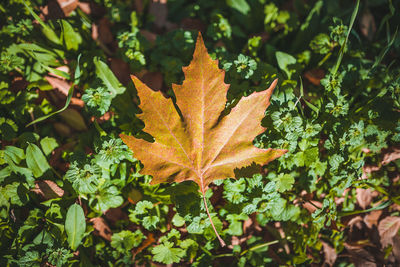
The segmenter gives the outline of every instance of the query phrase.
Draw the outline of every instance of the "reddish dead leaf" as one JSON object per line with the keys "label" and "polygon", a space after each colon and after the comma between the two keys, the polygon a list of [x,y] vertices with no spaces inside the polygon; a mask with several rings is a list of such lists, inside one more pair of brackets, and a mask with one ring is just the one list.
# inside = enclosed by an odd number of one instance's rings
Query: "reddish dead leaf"
{"label": "reddish dead leaf", "polygon": [[320,202],[313,200],[308,201],[310,202],[306,202],[302,203],[302,206],[306,209],[311,213],[312,213],[316,210],[318,209],[316,208],[322,208],[323,204]]}
{"label": "reddish dead leaf", "polygon": [[[65,65],[66,66],[61,66],[56,68],[56,69],[64,72],[69,73],[69,67]],[[65,80],[65,78],[54,73],[49,73],[49,77],[50,76],[60,79]]]}
{"label": "reddish dead leaf", "polygon": [[133,3],[134,8],[139,14],[143,13],[143,1],[141,0],[134,0]]}
{"label": "reddish dead leaf", "polygon": [[26,88],[29,84],[29,82],[24,79],[24,78],[20,76],[15,76],[17,77],[13,77],[13,80],[11,85],[9,89],[11,91],[14,93],[16,93],[20,91],[25,90]]}
{"label": "reddish dead leaf", "polygon": [[92,116],[90,119],[90,121],[93,122],[96,120],[99,124],[103,123],[111,119],[111,117],[115,114],[111,111],[106,112],[104,115],[100,116],[102,117],[98,117]]}
{"label": "reddish dead leaf", "polygon": [[320,69],[314,69],[307,71],[304,73],[304,77],[311,83],[317,86],[320,85],[320,80],[325,77],[325,73],[324,70]]}
{"label": "reddish dead leaf", "polygon": [[160,91],[162,89],[163,81],[163,77],[161,72],[148,72],[144,74],[141,80],[143,80],[141,81],[147,85],[147,86],[156,91]]}
{"label": "reddish dead leaf", "polygon": [[353,263],[356,267],[374,267],[378,266],[374,257],[371,253],[364,249],[356,246],[352,246],[346,243],[345,242],[345,247],[349,254],[350,254],[350,258]]}
{"label": "reddish dead leaf", "polygon": [[362,177],[360,178],[364,179],[368,179],[369,176],[372,172],[377,171],[381,168],[380,167],[371,165],[365,165],[363,168]]}
{"label": "reddish dead leaf", "polygon": [[400,263],[400,236],[396,235],[398,236],[396,236],[392,239],[393,243],[392,245],[393,247],[392,252],[394,256],[398,263],[399,261]]}
{"label": "reddish dead leaf", "polygon": [[206,29],[207,25],[200,20],[201,19],[191,18],[185,18],[181,21],[180,25],[182,29],[189,30],[196,30],[202,32],[204,32]]}
{"label": "reddish dead leaf", "polygon": [[[225,72],[218,68],[218,62],[209,56],[199,33],[193,58],[189,66],[183,68],[185,79],[182,85],[172,85],[176,98],[176,104],[180,110],[182,118],[177,111],[172,100],[164,97],[159,92],[155,92],[133,75],[132,78],[137,90],[141,102],[139,106],[143,113],[137,116],[145,123],[144,131],[154,136],[155,142],[151,143],[131,136],[121,135],[122,140],[127,144],[144,166],[141,172],[153,176],[151,184],[166,182],[179,182],[191,180],[199,185],[212,226],[214,226],[211,220],[205,198],[205,190],[212,181],[235,176],[241,168],[251,166],[255,169],[261,170],[261,166],[284,154],[286,150],[256,148],[253,144],[253,139],[265,130],[260,123],[269,104],[269,99],[278,80],[274,81],[268,90],[257,92],[241,99],[228,115],[219,118],[225,108],[226,96],[229,86],[224,83]],[[213,227],[222,245],[225,244]]]}
{"label": "reddish dead leaf", "polygon": [[368,228],[373,228],[373,226],[377,226],[378,224],[379,217],[381,216],[382,212],[382,210],[375,210],[370,212],[364,217],[364,221]]}
{"label": "reddish dead leaf", "polygon": [[132,252],[133,258],[139,253],[145,249],[156,241],[153,233],[149,233],[147,236],[147,237],[138,248],[134,249]]}
{"label": "reddish dead leaf", "polygon": [[154,33],[147,30],[141,29],[140,32],[141,35],[148,41],[153,45],[155,44],[157,38],[157,34]]}
{"label": "reddish dead leaf", "polygon": [[382,151],[383,155],[383,158],[381,163],[384,165],[386,165],[393,161],[394,161],[400,158],[400,147],[391,147]]}
{"label": "reddish dead leaf", "polygon": [[56,78],[51,76],[45,76],[45,78],[49,83],[52,87],[62,94],[66,96],[68,95],[69,88],[71,87],[71,84],[65,80],[63,79]]}
{"label": "reddish dead leaf", "polygon": [[154,23],[157,28],[164,28],[167,21],[167,16],[168,12],[167,5],[167,0],[152,0],[150,4],[149,13],[151,15],[154,17]]}
{"label": "reddish dead leaf", "polygon": [[102,217],[98,217],[90,219],[90,222],[92,222],[95,230],[96,230],[95,233],[100,236],[109,241],[111,241],[112,232],[111,230],[105,221]]}
{"label": "reddish dead leaf", "polygon": [[325,264],[329,266],[333,266],[334,262],[335,263],[337,256],[336,250],[327,243],[322,241],[321,242],[323,247],[324,255],[324,264]]}
{"label": "reddish dead leaf", "polygon": [[98,26],[98,37],[100,41],[104,44],[110,44],[114,39],[110,28],[111,26],[111,24],[109,20],[105,18],[103,18],[99,21]]}
{"label": "reddish dead leaf", "polygon": [[70,102],[70,106],[73,107],[79,108],[83,108],[85,104],[84,101],[78,98],[74,97],[72,97]]}
{"label": "reddish dead leaf", "polygon": [[127,214],[123,211],[122,211],[121,207],[117,208],[112,208],[106,211],[105,214],[106,217],[108,221],[114,224],[119,221],[124,220],[129,220],[129,218]]}
{"label": "reddish dead leaf", "polygon": [[400,217],[390,216],[388,216],[380,221],[378,226],[378,230],[380,235],[382,247],[385,247],[389,245],[389,244],[393,244],[393,237],[394,237],[398,234],[400,227]]}
{"label": "reddish dead leaf", "polygon": [[65,15],[65,16],[69,16],[71,12],[75,10],[78,6],[78,0],[57,0],[57,1],[60,6],[62,10]]}
{"label": "reddish dead leaf", "polygon": [[45,18],[47,20],[54,19],[65,18],[65,15],[57,0],[50,0],[47,5],[42,8],[41,9],[42,13],[40,17],[43,19]]}
{"label": "reddish dead leaf", "polygon": [[64,190],[59,187],[56,183],[50,180],[40,180],[35,182],[35,187],[32,191],[42,196],[45,200],[62,197],[64,194]]}
{"label": "reddish dead leaf", "polygon": [[112,58],[111,61],[110,67],[112,71],[117,78],[122,84],[127,85],[130,80],[130,71],[129,64],[122,60],[123,59],[116,58]]}
{"label": "reddish dead leaf", "polygon": [[371,203],[373,198],[372,196],[372,192],[370,188],[366,189],[358,188],[356,188],[356,198],[359,205],[362,209],[366,209]]}
{"label": "reddish dead leaf", "polygon": [[364,9],[363,14],[362,12],[361,17],[359,23],[360,30],[363,35],[369,40],[371,41],[376,31],[376,25],[375,20],[372,14],[369,9]]}

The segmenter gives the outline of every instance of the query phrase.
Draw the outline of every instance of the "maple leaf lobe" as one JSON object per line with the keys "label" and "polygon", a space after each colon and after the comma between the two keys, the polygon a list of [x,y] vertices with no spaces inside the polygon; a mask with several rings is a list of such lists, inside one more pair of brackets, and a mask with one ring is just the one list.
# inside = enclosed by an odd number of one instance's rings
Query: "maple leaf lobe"
{"label": "maple leaf lobe", "polygon": [[165,98],[160,92],[155,92],[149,88],[136,77],[132,76],[140,101],[139,107],[143,112],[137,116],[146,123],[143,131],[153,136],[155,141],[151,143],[134,137],[121,134],[122,139],[134,153],[135,157],[143,163],[144,167],[140,173],[154,176],[151,185],[163,182],[180,182],[186,180],[192,180],[198,184],[203,192],[205,187],[214,180],[235,176],[234,170],[254,165],[264,165],[285,153],[287,150],[273,149],[260,149],[253,145],[254,138],[265,130],[260,123],[269,104],[269,99],[278,81],[276,79],[267,90],[254,93],[241,99],[228,115],[219,118],[225,107],[226,95],[230,85],[224,83],[225,71],[218,68],[218,60],[212,60],[208,53],[200,33],[197,40],[193,58],[189,66],[182,68],[186,78],[181,85],[172,84],[176,99],[176,103],[181,112],[181,117],[170,99]]}

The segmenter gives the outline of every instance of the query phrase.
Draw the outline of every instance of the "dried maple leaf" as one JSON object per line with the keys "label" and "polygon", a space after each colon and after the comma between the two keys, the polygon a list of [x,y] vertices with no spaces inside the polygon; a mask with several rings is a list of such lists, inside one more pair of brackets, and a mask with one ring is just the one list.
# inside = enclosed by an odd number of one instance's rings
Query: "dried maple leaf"
{"label": "dried maple leaf", "polygon": [[268,90],[254,93],[247,97],[243,97],[227,116],[220,117],[225,108],[226,96],[229,86],[224,83],[225,71],[218,68],[218,60],[212,60],[208,53],[199,33],[192,61],[189,66],[183,68],[185,79],[182,85],[172,85],[176,98],[176,104],[180,111],[180,114],[175,107],[172,100],[166,98],[159,92],[153,91],[133,75],[133,81],[138,92],[142,113],[137,116],[146,123],[143,131],[153,136],[156,141],[152,142],[121,134],[121,138],[134,153],[134,156],[142,162],[144,166],[141,173],[153,176],[152,184],[167,182],[181,182],[190,179],[199,185],[211,223],[221,244],[225,245],[215,229],[210,216],[205,197],[205,189],[213,180],[236,176],[233,170],[256,165],[261,166],[284,154],[287,150],[271,149],[261,149],[254,146],[252,142],[254,138],[265,130],[260,123],[269,104],[269,99],[278,80],[273,82]]}

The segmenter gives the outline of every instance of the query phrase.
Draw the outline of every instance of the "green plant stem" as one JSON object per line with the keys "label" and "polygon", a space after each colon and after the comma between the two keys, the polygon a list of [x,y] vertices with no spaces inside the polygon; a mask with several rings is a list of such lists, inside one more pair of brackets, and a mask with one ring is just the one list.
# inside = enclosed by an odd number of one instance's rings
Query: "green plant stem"
{"label": "green plant stem", "polygon": [[[207,215],[208,215],[210,222],[215,233],[222,247],[226,246],[226,244],[222,238],[220,236],[217,230],[216,229],[211,217],[208,207],[205,195],[205,192],[204,187],[202,182],[202,193],[202,194],[205,207]],[[200,180],[202,181],[202,179]]]}
{"label": "green plant stem", "polygon": [[258,245],[255,246],[250,248],[247,250],[243,251],[240,255],[240,256],[244,255],[250,251],[253,251],[267,246],[279,243],[279,240],[273,240],[275,241],[270,241],[270,242]]}

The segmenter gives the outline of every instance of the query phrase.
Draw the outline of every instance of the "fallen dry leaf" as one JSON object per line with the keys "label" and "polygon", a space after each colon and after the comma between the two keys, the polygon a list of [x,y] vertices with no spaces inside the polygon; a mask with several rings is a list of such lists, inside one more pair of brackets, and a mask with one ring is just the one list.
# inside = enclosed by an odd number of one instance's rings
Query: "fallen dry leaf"
{"label": "fallen dry leaf", "polygon": [[68,94],[69,89],[71,86],[71,84],[67,81],[63,79],[57,78],[50,76],[45,76],[45,78],[54,89],[55,89],[63,95],[67,96]]}
{"label": "fallen dry leaf", "polygon": [[371,203],[373,198],[371,189],[370,188],[366,189],[360,188],[356,188],[356,196],[357,202],[362,209],[366,209]]}
{"label": "fallen dry leaf", "polygon": [[162,89],[163,81],[163,76],[161,72],[148,72],[144,74],[141,80],[143,80],[141,81],[147,85],[147,86],[156,91],[160,91]]}
{"label": "fallen dry leaf", "polygon": [[153,233],[149,233],[146,238],[138,248],[132,250],[132,254],[133,258],[139,253],[152,244],[156,241]]}
{"label": "fallen dry leaf", "polygon": [[[233,177],[245,167],[261,170],[261,166],[284,154],[286,150],[270,149],[260,149],[253,145],[254,138],[265,130],[260,123],[269,104],[269,99],[277,83],[276,79],[268,90],[254,93],[247,97],[243,97],[227,116],[219,117],[225,108],[226,96],[229,86],[224,83],[225,72],[218,68],[218,62],[210,57],[199,33],[192,61],[189,66],[183,68],[185,79],[182,85],[172,85],[176,98],[176,103],[182,115],[182,119],[171,100],[166,98],[159,92],[155,92],[134,76],[131,76],[136,88],[141,102],[139,106],[143,113],[137,116],[145,123],[144,131],[152,135],[156,139],[153,143],[127,135],[121,135],[122,139],[134,153],[135,157],[142,161],[144,167],[140,172],[153,176],[151,184],[166,182],[179,182],[191,180],[198,184],[203,195],[207,213],[208,209],[204,196],[206,188],[212,181],[229,177]],[[222,245],[225,244],[216,232]]]}
{"label": "fallen dry leaf", "polygon": [[95,233],[107,240],[110,241],[111,241],[112,232],[111,230],[105,221],[104,218],[100,217],[96,217],[96,218],[89,219],[91,220],[89,221],[93,223],[93,226],[96,231]]}
{"label": "fallen dry leaf", "polygon": [[400,217],[394,216],[388,216],[383,219],[379,222],[378,229],[380,235],[382,247],[384,248],[390,244],[391,246],[393,243],[393,237],[394,237],[399,234],[398,233],[400,228]]}
{"label": "fallen dry leaf", "polygon": [[122,60],[123,59],[116,58],[112,58],[111,60],[110,67],[112,71],[117,78],[122,84],[126,85],[129,83],[130,79],[130,69],[129,64]]}
{"label": "fallen dry leaf", "polygon": [[151,0],[149,10],[149,14],[153,16],[154,18],[154,23],[157,28],[164,28],[167,21],[168,10],[167,5],[167,0]]}
{"label": "fallen dry leaf", "polygon": [[374,267],[378,266],[374,257],[370,252],[362,248],[356,246],[352,246],[350,245],[345,243],[345,247],[349,254],[350,254],[350,258],[353,263],[356,267]]}
{"label": "fallen dry leaf", "polygon": [[381,162],[384,165],[386,165],[393,161],[394,161],[400,158],[400,147],[391,147],[382,151],[383,155],[383,158]]}
{"label": "fallen dry leaf", "polygon": [[370,212],[364,217],[364,221],[368,228],[373,228],[373,226],[377,226],[378,224],[379,217],[381,216],[382,212],[382,210],[375,210]]}
{"label": "fallen dry leaf", "polygon": [[333,266],[337,258],[337,254],[335,249],[328,244],[328,243],[321,241],[323,247],[324,255],[324,264],[328,265],[329,266]]}
{"label": "fallen dry leaf", "polygon": [[376,25],[374,17],[370,11],[369,9],[365,9],[361,15],[361,17],[359,21],[359,25],[361,33],[369,40],[371,41],[376,31]]}
{"label": "fallen dry leaf", "polygon": [[311,69],[313,70],[309,70],[304,73],[304,77],[311,83],[317,86],[320,85],[320,80],[325,77],[325,74],[324,70],[320,69]]}
{"label": "fallen dry leaf", "polygon": [[64,194],[64,190],[59,187],[56,183],[50,180],[40,180],[35,182],[35,187],[32,191],[42,196],[45,200],[62,197]]}

